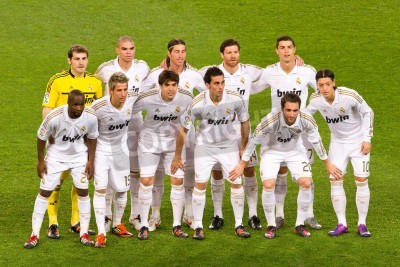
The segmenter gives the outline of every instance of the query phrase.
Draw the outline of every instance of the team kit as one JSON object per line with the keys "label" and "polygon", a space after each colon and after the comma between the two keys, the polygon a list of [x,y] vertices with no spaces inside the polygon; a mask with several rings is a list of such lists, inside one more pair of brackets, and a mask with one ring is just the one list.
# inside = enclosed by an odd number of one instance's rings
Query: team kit
{"label": "team kit", "polygon": [[[293,229],[295,234],[306,238],[311,236],[309,229],[322,229],[314,215],[314,185],[311,169],[315,154],[324,163],[331,186],[332,206],[337,218],[337,225],[328,232],[328,236],[339,236],[349,231],[346,216],[346,196],[344,188],[344,178],[349,160],[353,166],[358,216],[357,231],[360,237],[371,237],[366,225],[370,196],[368,178],[374,114],[359,92],[346,87],[336,86],[334,73],[328,69],[316,70],[296,55],[296,43],[290,36],[281,36],[276,41],[276,51],[279,61],[264,68],[249,64],[240,63],[240,43],[233,39],[224,40],[219,47],[222,63],[197,69],[186,62],[186,43],[180,39],[174,39],[167,43],[167,57],[159,66],[151,70],[146,62],[135,58],[135,41],[130,36],[121,36],[116,44],[117,57],[100,65],[94,75],[87,72],[89,52],[83,45],[70,46],[67,59],[70,69],[50,77],[43,100],[42,122],[37,132],[38,174],[41,181],[32,216],[32,233],[24,247],[33,248],[39,244],[40,230],[47,210],[49,218],[48,239],[59,239],[58,215],[59,193],[64,181],[71,176],[73,182],[71,197],[72,209],[70,231],[78,234],[82,245],[105,249],[108,234],[129,238],[134,236],[122,222],[130,193],[130,208],[129,223],[136,231],[138,240],[148,240],[161,224],[161,204],[165,189],[165,176],[170,182],[170,200],[172,207],[172,235],[178,238],[189,238],[188,229],[192,229],[192,239],[205,240],[205,229],[217,230],[224,226],[223,203],[226,182],[230,187],[230,197],[234,218],[233,233],[242,239],[252,236],[245,227],[264,231],[265,238],[274,239],[285,224],[284,204],[287,188],[287,174],[298,184],[297,214]],[[250,128],[249,115],[250,96],[269,89],[271,94],[270,112],[259,123],[253,132]],[[328,125],[331,135],[328,153],[323,144],[313,114],[320,113]],[[213,219],[204,226],[203,216],[206,205],[206,190],[210,182],[211,188]],[[97,227],[96,231],[89,229],[92,205]],[[256,212],[260,197],[265,220]],[[91,200],[89,189],[89,180],[93,180],[94,192]],[[260,154],[256,153],[256,146],[260,144]],[[309,97],[309,88],[315,90]],[[254,171],[258,164],[259,174]],[[259,193],[259,182],[263,184]],[[244,211],[248,206],[248,217]]]}

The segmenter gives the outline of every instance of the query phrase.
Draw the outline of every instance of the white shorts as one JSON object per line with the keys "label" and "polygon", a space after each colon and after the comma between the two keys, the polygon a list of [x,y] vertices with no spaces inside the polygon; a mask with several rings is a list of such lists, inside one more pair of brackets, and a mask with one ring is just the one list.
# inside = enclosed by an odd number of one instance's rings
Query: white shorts
{"label": "white shorts", "polygon": [[84,163],[81,162],[77,163],[69,163],[50,161],[46,161],[47,167],[47,175],[44,175],[42,180],[41,178],[40,189],[48,191],[53,191],[56,186],[60,184],[60,180],[61,174],[65,171],[69,170],[72,177],[74,186],[78,189],[88,189],[89,184],[85,170],[86,166],[86,162]]}
{"label": "white shorts", "polygon": [[291,173],[293,179],[297,180],[302,177],[312,177],[311,168],[307,155],[302,148],[302,151],[296,149],[295,150],[287,152],[278,151],[274,150],[268,150],[264,152],[260,155],[261,159],[260,166],[260,176],[262,180],[269,179],[276,179],[280,166],[284,163],[288,168]]}
{"label": "white shorts", "polygon": [[330,162],[340,169],[342,169],[343,175],[346,173],[346,169],[350,158],[353,168],[354,172],[354,176],[361,177],[369,177],[370,173],[369,171],[370,157],[370,153],[364,156],[361,152],[362,141],[353,144],[345,143],[339,143],[334,141],[330,143],[329,151],[329,155],[328,155]]}
{"label": "white shorts", "polygon": [[[141,177],[154,177],[157,169],[163,169],[159,165],[162,159],[163,168],[166,174],[172,176],[176,178],[184,178],[184,173],[182,169],[178,169],[175,174],[172,175],[170,168],[173,159],[176,151],[165,152],[161,153],[157,153],[141,152],[139,148],[139,159],[140,173]],[[182,153],[182,158],[184,158],[184,153]]]}
{"label": "white shorts", "polygon": [[128,137],[127,142],[129,151],[129,155],[130,167],[131,172],[139,172],[140,168],[139,169],[138,154],[138,143],[139,133],[134,132],[132,131],[133,132],[128,132]]}
{"label": "white shorts", "polygon": [[129,190],[130,184],[130,175],[129,160],[129,156],[126,152],[122,152],[117,154],[111,155],[104,155],[96,152],[95,161],[95,167],[94,178],[95,190],[101,190],[110,187],[117,192],[125,192]]}
{"label": "white shorts", "polygon": [[201,183],[209,182],[210,175],[211,171],[216,163],[220,163],[222,170],[223,177],[231,183],[236,184],[241,184],[243,179],[238,178],[233,182],[229,180],[229,172],[238,164],[240,160],[239,151],[235,142],[231,146],[221,147],[216,147],[204,145],[198,146],[195,147],[194,159],[195,171],[195,181]]}

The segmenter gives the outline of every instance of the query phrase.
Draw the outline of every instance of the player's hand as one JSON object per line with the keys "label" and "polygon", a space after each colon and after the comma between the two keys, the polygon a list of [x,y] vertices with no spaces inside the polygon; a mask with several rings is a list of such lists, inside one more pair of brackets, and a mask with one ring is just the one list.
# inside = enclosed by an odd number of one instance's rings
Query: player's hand
{"label": "player's hand", "polygon": [[370,153],[371,149],[371,143],[369,142],[362,142],[361,149],[361,151],[363,155],[368,155],[366,154]]}
{"label": "player's hand", "polygon": [[239,176],[240,178],[243,174],[246,163],[245,161],[241,160],[239,164],[231,171],[230,170],[229,176],[229,180],[231,181],[235,181]]}
{"label": "player's hand", "polygon": [[183,159],[177,158],[174,157],[174,158],[171,163],[171,173],[173,174],[177,173],[176,172],[179,168],[183,170],[184,172],[185,170],[185,163],[181,160]]}
{"label": "player's hand", "polygon": [[85,171],[87,175],[87,179],[90,180],[94,175],[94,164],[89,162],[87,162],[86,165]]}
{"label": "player's hand", "polygon": [[48,139],[49,144],[54,144],[55,142],[54,138],[51,134],[50,137]]}
{"label": "player's hand", "polygon": [[304,65],[304,61],[300,56],[296,55],[295,56],[296,64],[297,66],[301,66]]}
{"label": "player's hand", "polygon": [[47,175],[47,165],[45,161],[39,161],[37,167],[37,171],[38,177],[42,178],[43,180],[43,177],[46,173]]}
{"label": "player's hand", "polygon": [[325,166],[328,172],[328,174],[333,176],[335,180],[342,180],[343,178],[343,176],[342,171],[333,164],[331,164],[328,160],[326,161],[325,162]]}
{"label": "player's hand", "polygon": [[169,69],[168,68],[167,63],[165,58],[160,64],[160,67],[165,70]]}

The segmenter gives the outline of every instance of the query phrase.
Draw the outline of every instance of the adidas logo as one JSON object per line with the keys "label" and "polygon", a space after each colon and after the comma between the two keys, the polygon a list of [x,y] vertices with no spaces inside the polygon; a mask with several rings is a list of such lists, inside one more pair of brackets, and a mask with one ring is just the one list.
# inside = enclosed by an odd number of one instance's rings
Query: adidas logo
{"label": "adidas logo", "polygon": [[109,121],[113,121],[113,117],[112,119],[111,117]]}
{"label": "adidas logo", "polygon": [[160,112],[160,110],[158,108],[154,111],[156,112]]}

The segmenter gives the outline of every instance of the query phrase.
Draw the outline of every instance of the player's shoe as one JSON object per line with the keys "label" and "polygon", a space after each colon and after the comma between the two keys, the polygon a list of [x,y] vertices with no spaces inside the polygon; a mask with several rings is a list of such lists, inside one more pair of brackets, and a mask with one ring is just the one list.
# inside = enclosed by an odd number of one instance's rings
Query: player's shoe
{"label": "player's shoe", "polygon": [[250,218],[249,218],[248,222],[249,226],[251,226],[254,230],[258,230],[262,229],[260,218],[255,215]]}
{"label": "player's shoe", "polygon": [[328,235],[331,236],[338,236],[340,235],[348,232],[348,228],[342,224],[338,224],[334,229],[328,232]]}
{"label": "player's shoe", "polygon": [[276,234],[276,229],[278,229],[274,226],[268,226],[264,235],[265,235],[266,238],[271,239],[275,238]]}
{"label": "player's shoe", "polygon": [[140,230],[138,235],[138,239],[142,240],[146,240],[148,239],[149,229],[148,227],[143,226]]}
{"label": "player's shoe", "polygon": [[294,233],[300,235],[302,237],[310,237],[311,235],[307,230],[305,226],[306,225],[299,225],[294,228]]}
{"label": "player's shoe", "polygon": [[183,231],[183,230],[181,225],[176,225],[178,226],[174,226],[172,230],[172,234],[177,237],[180,238],[188,238],[189,235]]}
{"label": "player's shoe", "polygon": [[80,235],[80,241],[83,245],[88,246],[94,246],[94,241],[90,239],[90,237],[88,233],[84,233],[81,237]]}
{"label": "player's shoe", "polygon": [[112,218],[111,218],[107,216],[105,216],[105,229],[106,233],[110,232],[110,231],[112,227]]}
{"label": "player's shoe", "polygon": [[103,234],[99,234],[98,236],[97,234],[96,241],[94,247],[97,248],[104,248],[106,247],[106,243],[107,239],[105,235]]}
{"label": "player's shoe", "polygon": [[283,227],[285,223],[285,219],[282,217],[276,217],[275,220],[276,224],[276,228],[279,229]]}
{"label": "player's shoe", "polygon": [[129,221],[132,226],[134,226],[135,230],[139,230],[138,231],[142,228],[141,222],[140,215],[137,215],[137,217],[130,217]]}
{"label": "player's shoe", "polygon": [[235,232],[237,236],[244,238],[247,238],[251,236],[249,232],[247,232],[243,225],[239,225],[239,226],[235,228]]}
{"label": "player's shoe", "polygon": [[148,230],[150,231],[154,231],[160,226],[161,222],[161,218],[159,217],[157,218],[150,218],[149,223],[149,225]]}
{"label": "player's shoe", "polygon": [[38,245],[39,241],[38,237],[36,235],[32,235],[28,240],[28,241],[24,243],[24,248],[30,249],[33,248]]}
{"label": "player's shoe", "polygon": [[370,237],[371,235],[371,234],[368,230],[365,224],[360,224],[358,227],[358,234],[362,237]]}
{"label": "player's shoe", "polygon": [[188,226],[193,229],[194,229],[194,218],[193,216],[189,216],[189,217],[185,215],[183,217],[183,222]]}
{"label": "player's shoe", "polygon": [[[81,227],[80,226],[80,222],[79,222],[74,225],[70,227],[70,232],[74,233],[78,233],[79,235]],[[90,235],[94,235],[96,234],[94,230],[92,230],[88,229],[88,234]]]}
{"label": "player's shoe", "polygon": [[59,229],[58,225],[54,224],[52,224],[48,229],[48,238],[54,239],[58,239],[60,238]]}
{"label": "player's shoe", "polygon": [[305,225],[311,227],[312,229],[321,230],[322,228],[322,227],[315,218],[316,217],[310,217],[305,220]]}
{"label": "player's shoe", "polygon": [[214,217],[213,217],[212,221],[209,227],[209,229],[213,230],[217,230],[223,226],[224,224],[224,219],[219,217],[218,215]]}
{"label": "player's shoe", "polygon": [[203,233],[203,228],[198,227],[198,229],[197,227],[194,231],[193,239],[200,240],[201,240],[205,239],[204,232]]}
{"label": "player's shoe", "polygon": [[129,232],[123,224],[120,224],[115,227],[112,228],[112,232],[113,234],[121,237],[128,238],[133,237],[133,234]]}

